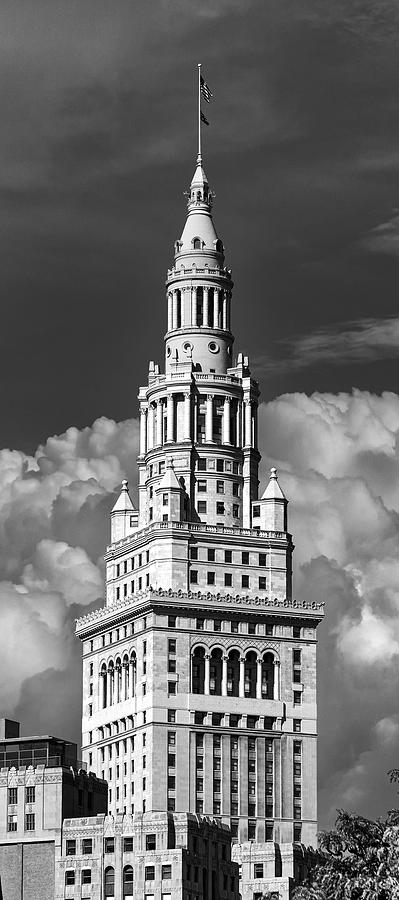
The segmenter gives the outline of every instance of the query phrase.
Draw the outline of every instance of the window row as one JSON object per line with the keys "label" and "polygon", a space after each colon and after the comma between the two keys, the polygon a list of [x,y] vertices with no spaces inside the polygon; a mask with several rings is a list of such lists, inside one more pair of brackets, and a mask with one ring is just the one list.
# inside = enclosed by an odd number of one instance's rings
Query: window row
{"label": "window row", "polygon": [[[197,500],[197,511],[199,515],[207,515],[210,511],[208,508],[210,504],[206,501],[202,500]],[[217,500],[216,505],[216,514],[221,516],[225,515],[226,511],[225,503]],[[231,513],[234,518],[239,518],[240,512],[240,508],[238,503],[232,503]],[[228,513],[230,510],[227,510]]]}
{"label": "window row", "polygon": [[148,550],[131,557],[130,560],[126,559],[121,562],[116,564],[115,576],[118,577],[143,566],[150,562],[150,551]]}
{"label": "window row", "polygon": [[[18,829],[18,819],[17,814],[12,814],[8,814],[7,824],[7,828],[8,832],[16,832]],[[35,831],[35,814],[29,813],[25,815],[24,823],[24,827],[25,831]]]}
{"label": "window row", "polygon": [[[12,787],[8,789],[8,805],[16,805],[18,802],[18,787]],[[35,796],[36,798],[35,790],[35,786],[27,786],[25,789],[25,802],[30,804],[35,802]]]}
{"label": "window row", "polygon": [[192,657],[192,692],[199,694],[211,694],[262,699],[279,699],[280,692],[279,685],[279,662],[271,652],[266,652],[259,657],[254,651],[248,651],[245,655],[241,656],[238,650],[233,649],[225,653],[219,648],[213,649],[209,655],[203,647],[195,647]]}
{"label": "window row", "polygon": [[212,458],[198,458],[196,467],[198,471],[215,471],[219,473],[228,472],[238,475],[241,471],[241,467],[238,462],[219,458],[216,459]]}
{"label": "window row", "polygon": [[219,562],[223,561],[228,564],[235,564],[240,565],[266,567],[267,563],[267,553],[258,553],[247,551],[235,551],[228,549],[223,551],[215,548],[207,548],[192,546],[190,549],[190,559],[195,560],[202,559],[202,551],[206,552],[206,558],[208,562],[218,561]]}
{"label": "window row", "polygon": [[[223,495],[229,492],[231,487],[231,492],[233,497],[240,497],[240,483],[233,481],[226,481],[216,479],[216,493]],[[197,493],[207,493],[209,486],[212,492],[214,485],[214,481],[212,480],[208,483],[207,479],[197,479],[196,485],[197,489]]]}
{"label": "window row", "polygon": [[134,594],[135,590],[140,591],[150,586],[150,576],[148,572],[145,576],[139,576],[136,581],[134,579],[129,582],[126,582],[116,587],[116,600],[124,599]]}
{"label": "window row", "polygon": [[[256,589],[253,581],[257,579],[252,578],[252,585],[250,576],[246,574],[241,574],[240,585],[237,585],[237,577],[233,582],[233,577],[234,573],[225,573],[223,575],[223,579],[224,587],[234,588],[242,587],[240,588],[248,589],[252,586],[252,588],[261,591],[266,591],[268,588],[266,576],[259,576],[257,581]],[[201,570],[194,569],[190,569],[190,585],[195,584],[196,585],[203,581],[209,586],[216,586],[216,571],[209,571],[205,572]]]}
{"label": "window row", "polygon": [[[94,652],[95,646],[97,650],[100,642],[102,647],[118,642],[130,635],[134,635],[138,627],[142,630],[147,629],[147,616],[143,618],[124,626],[101,636],[101,641],[98,643],[93,640],[89,641],[88,648],[89,652]],[[169,615],[167,619],[167,624],[168,628],[178,628],[191,627],[191,621],[175,615]],[[299,625],[294,625],[289,628],[290,635],[295,639],[301,639],[302,635],[302,627]],[[216,631],[227,630],[226,622],[221,628],[221,620],[213,620],[213,626],[208,624],[208,628],[212,627]],[[238,633],[239,627],[237,622],[231,622],[231,629],[232,633]],[[273,634],[273,625],[269,622],[266,626],[266,634]],[[90,663],[89,675],[92,676],[94,672],[94,668],[93,663]],[[241,623],[240,631],[244,633],[244,623]],[[262,633],[251,631],[248,633]],[[206,621],[201,619],[197,619],[197,621]],[[229,554],[232,551],[224,551]],[[152,621],[155,625],[157,620]],[[192,551],[196,549],[192,547]]]}
{"label": "window row", "polygon": [[[92,882],[91,873],[91,869],[81,869],[81,876],[80,880],[82,885],[90,885]],[[65,875],[65,885],[70,886],[75,885],[76,881],[76,874],[75,870],[66,870]]]}

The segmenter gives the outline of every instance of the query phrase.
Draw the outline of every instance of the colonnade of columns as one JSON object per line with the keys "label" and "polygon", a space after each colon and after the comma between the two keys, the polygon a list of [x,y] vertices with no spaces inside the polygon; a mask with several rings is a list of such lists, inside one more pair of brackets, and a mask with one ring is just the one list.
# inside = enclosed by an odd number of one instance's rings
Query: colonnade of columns
{"label": "colonnade of columns", "polygon": [[[140,406],[140,455],[145,455],[149,450],[175,440],[176,397],[173,393],[169,393],[166,398],[161,398],[149,403],[148,407]],[[222,444],[227,445],[232,444],[234,436],[236,446],[257,448],[257,405],[247,398],[244,402],[238,401],[235,416],[235,435],[232,435],[231,403],[233,398],[225,395],[223,404],[222,425]],[[214,425],[215,395],[207,394],[205,404],[205,443],[212,443],[214,439]],[[192,440],[191,427],[191,397],[190,392],[184,392],[183,430],[181,440],[188,441]],[[199,397],[193,397],[195,410],[204,398]],[[198,436],[195,420],[193,438],[197,442]]]}
{"label": "colonnade of columns", "polygon": [[[264,662],[262,657],[257,657],[256,664],[256,699],[264,699],[263,680],[262,676]],[[204,656],[204,694],[208,696],[211,692],[211,656],[209,653]],[[228,689],[228,667],[229,659],[227,655],[222,655],[221,696],[227,696],[231,695]],[[238,696],[244,698],[248,695],[245,690],[245,672],[246,658],[241,656],[239,660],[239,683]],[[273,683],[273,699],[278,701],[280,694],[280,662],[274,658],[273,665],[274,672]]]}
{"label": "colonnade of columns", "polygon": [[[230,330],[231,310],[231,292],[221,288],[204,286],[198,287],[189,286],[176,289],[168,292],[168,332],[178,328],[191,326]],[[210,291],[212,291],[213,304],[210,303]],[[186,302],[185,298],[187,292],[190,297]],[[200,298],[202,302],[202,312],[200,308]]]}
{"label": "colonnade of columns", "polygon": [[136,661],[133,657],[130,661],[123,661],[123,663],[102,668],[100,674],[102,682],[102,707],[104,708],[134,697],[136,690]]}

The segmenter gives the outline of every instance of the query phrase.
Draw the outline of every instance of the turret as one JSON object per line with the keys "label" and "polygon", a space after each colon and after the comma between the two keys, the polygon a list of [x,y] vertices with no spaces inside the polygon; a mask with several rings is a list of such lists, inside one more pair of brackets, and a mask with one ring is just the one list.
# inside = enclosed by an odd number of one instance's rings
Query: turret
{"label": "turret", "polygon": [[270,479],[260,500],[253,502],[252,507],[252,513],[253,527],[259,527],[261,530],[287,532],[287,512],[288,502],[279,484],[276,467],[272,467],[270,471]]}
{"label": "turret", "polygon": [[183,521],[184,517],[184,489],[177,477],[173,465],[173,461],[169,460],[164,474],[160,482],[155,491],[157,499],[158,517],[159,521]]}
{"label": "turret", "polygon": [[121,492],[111,512],[111,542],[117,541],[129,535],[138,528],[138,512],[135,508],[131,499],[128,489],[128,481],[123,479]]}

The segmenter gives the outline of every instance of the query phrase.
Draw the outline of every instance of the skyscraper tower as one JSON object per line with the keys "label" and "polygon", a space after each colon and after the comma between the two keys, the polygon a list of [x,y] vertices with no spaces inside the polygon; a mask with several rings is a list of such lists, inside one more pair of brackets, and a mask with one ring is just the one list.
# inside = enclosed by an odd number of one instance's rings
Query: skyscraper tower
{"label": "skyscraper tower", "polygon": [[166,282],[167,323],[164,371],[151,361],[146,385],[139,389],[140,449],[138,460],[138,509],[134,507],[126,481],[111,513],[111,542],[106,551],[106,597],[104,607],[78,620],[77,632],[83,643],[83,758],[98,776],[108,779],[110,812],[190,811],[219,819],[231,826],[237,860],[242,864],[242,895],[248,898],[270,886],[282,897],[287,896],[299,844],[316,844],[316,628],[323,615],[323,605],[292,600],[292,539],[288,529],[286,500],[274,468],[260,496],[258,490],[258,384],[251,376],[248,358],[239,353],[234,359],[231,315],[233,281],[212,216],[212,195],[199,153],[188,196],[187,217]]}

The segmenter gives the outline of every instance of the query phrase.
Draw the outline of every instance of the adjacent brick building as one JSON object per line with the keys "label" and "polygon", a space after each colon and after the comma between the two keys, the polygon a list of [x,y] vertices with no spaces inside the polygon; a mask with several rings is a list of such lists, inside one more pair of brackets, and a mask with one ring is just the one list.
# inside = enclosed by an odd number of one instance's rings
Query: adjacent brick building
{"label": "adjacent brick building", "polygon": [[86,773],[84,764],[78,761],[76,744],[49,735],[41,736],[19,737],[19,723],[3,719],[0,723],[0,894],[5,900],[54,900],[55,858],[61,851],[62,822],[65,817],[89,815],[107,811],[107,785],[92,773]]}

